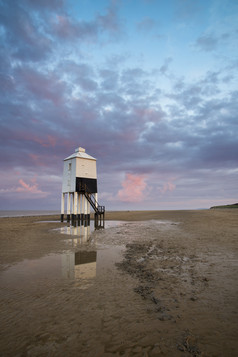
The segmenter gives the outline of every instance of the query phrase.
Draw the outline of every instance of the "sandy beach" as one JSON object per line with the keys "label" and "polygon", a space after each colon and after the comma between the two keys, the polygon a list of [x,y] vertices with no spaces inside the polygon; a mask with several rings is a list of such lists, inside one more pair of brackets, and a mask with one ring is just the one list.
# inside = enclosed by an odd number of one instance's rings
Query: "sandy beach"
{"label": "sandy beach", "polygon": [[111,227],[94,231],[81,227],[73,228],[59,222],[59,216],[18,217],[0,219],[0,317],[1,324],[0,343],[0,356],[12,356],[172,356],[234,357],[238,353],[238,210],[233,209],[213,210],[169,211],[142,211],[106,212],[106,221],[123,221],[113,223]]}

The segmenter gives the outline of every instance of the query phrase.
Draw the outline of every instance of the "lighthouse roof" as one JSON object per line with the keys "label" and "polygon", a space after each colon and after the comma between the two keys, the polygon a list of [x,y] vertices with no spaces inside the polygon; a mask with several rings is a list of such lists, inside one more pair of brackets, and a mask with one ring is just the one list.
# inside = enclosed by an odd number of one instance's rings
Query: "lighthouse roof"
{"label": "lighthouse roof", "polygon": [[81,158],[86,159],[95,160],[97,159],[91,156],[86,153],[84,148],[80,147],[76,149],[75,148],[75,153],[74,153],[68,157],[64,159],[64,161],[67,160],[75,158]]}

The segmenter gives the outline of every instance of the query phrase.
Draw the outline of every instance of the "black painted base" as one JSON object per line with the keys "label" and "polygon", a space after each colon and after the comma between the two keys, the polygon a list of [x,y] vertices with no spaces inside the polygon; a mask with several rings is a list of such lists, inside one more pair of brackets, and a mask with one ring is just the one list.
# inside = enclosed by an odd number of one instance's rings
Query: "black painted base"
{"label": "black painted base", "polygon": [[[67,223],[69,223],[73,226],[81,226],[79,225],[85,226],[89,226],[91,217],[90,214],[75,214],[77,215],[72,214],[68,214],[67,213],[66,218]],[[96,214],[95,212],[94,217],[94,225],[96,229],[99,228],[104,228],[104,214]],[[60,218],[61,222],[64,222],[64,214],[61,214]]]}
{"label": "black painted base", "polygon": [[104,222],[105,224],[104,216],[104,212],[103,214],[99,214],[95,213],[94,218],[94,225],[95,229],[104,228]]}

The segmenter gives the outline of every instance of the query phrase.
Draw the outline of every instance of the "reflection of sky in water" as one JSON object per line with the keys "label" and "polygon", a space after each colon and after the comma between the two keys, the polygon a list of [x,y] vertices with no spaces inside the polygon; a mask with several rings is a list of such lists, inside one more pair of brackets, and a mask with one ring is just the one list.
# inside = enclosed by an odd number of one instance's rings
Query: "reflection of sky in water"
{"label": "reflection of sky in water", "polygon": [[[60,228],[54,229],[54,231],[57,231],[63,234],[67,234],[77,236],[84,238],[88,238],[91,233],[95,230],[94,221],[90,220],[90,225],[78,225],[74,226],[68,223],[68,224]],[[120,221],[105,221],[105,228],[115,227],[123,224],[126,222]],[[100,229],[104,229],[102,228],[97,228]]]}
{"label": "reflection of sky in water", "polygon": [[0,288],[8,287],[19,288],[23,288],[41,281],[46,282],[46,281],[51,282],[60,279],[68,279],[78,281],[77,286],[82,289],[88,288],[93,283],[93,279],[102,274],[107,269],[111,269],[118,257],[121,251],[122,247],[113,247],[108,249],[97,251],[79,251],[75,253],[53,254],[37,259],[29,260],[27,259],[15,265],[0,273]]}
{"label": "reflection of sky in water", "polygon": [[[101,274],[102,275],[108,269],[112,269],[120,254],[122,247],[114,246],[104,250],[92,251],[83,251],[81,250],[75,253],[67,252],[63,254],[51,254],[38,259],[34,259],[30,260],[26,259],[15,265],[0,273],[0,288],[5,287],[22,288],[41,281],[53,281],[56,279],[72,279],[78,282],[77,287],[84,289],[91,285],[96,277]],[[90,226],[65,226],[58,229],[57,230],[65,234],[70,234],[71,238],[66,240],[69,242],[75,247],[79,246],[83,247],[82,243],[87,242],[89,235],[94,229],[94,222],[92,221]],[[126,223],[122,221],[107,221],[105,227],[105,228],[114,227]],[[174,222],[162,221],[153,222],[158,223],[164,226],[174,224]]]}

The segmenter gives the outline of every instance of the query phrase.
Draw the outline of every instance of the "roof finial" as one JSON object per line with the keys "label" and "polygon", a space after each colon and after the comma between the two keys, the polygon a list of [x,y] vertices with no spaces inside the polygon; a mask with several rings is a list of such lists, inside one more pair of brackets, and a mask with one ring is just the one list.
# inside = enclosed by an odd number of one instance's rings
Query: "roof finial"
{"label": "roof finial", "polygon": [[77,147],[79,148],[75,149],[75,152],[83,152],[84,154],[85,150],[85,149],[81,147]]}

